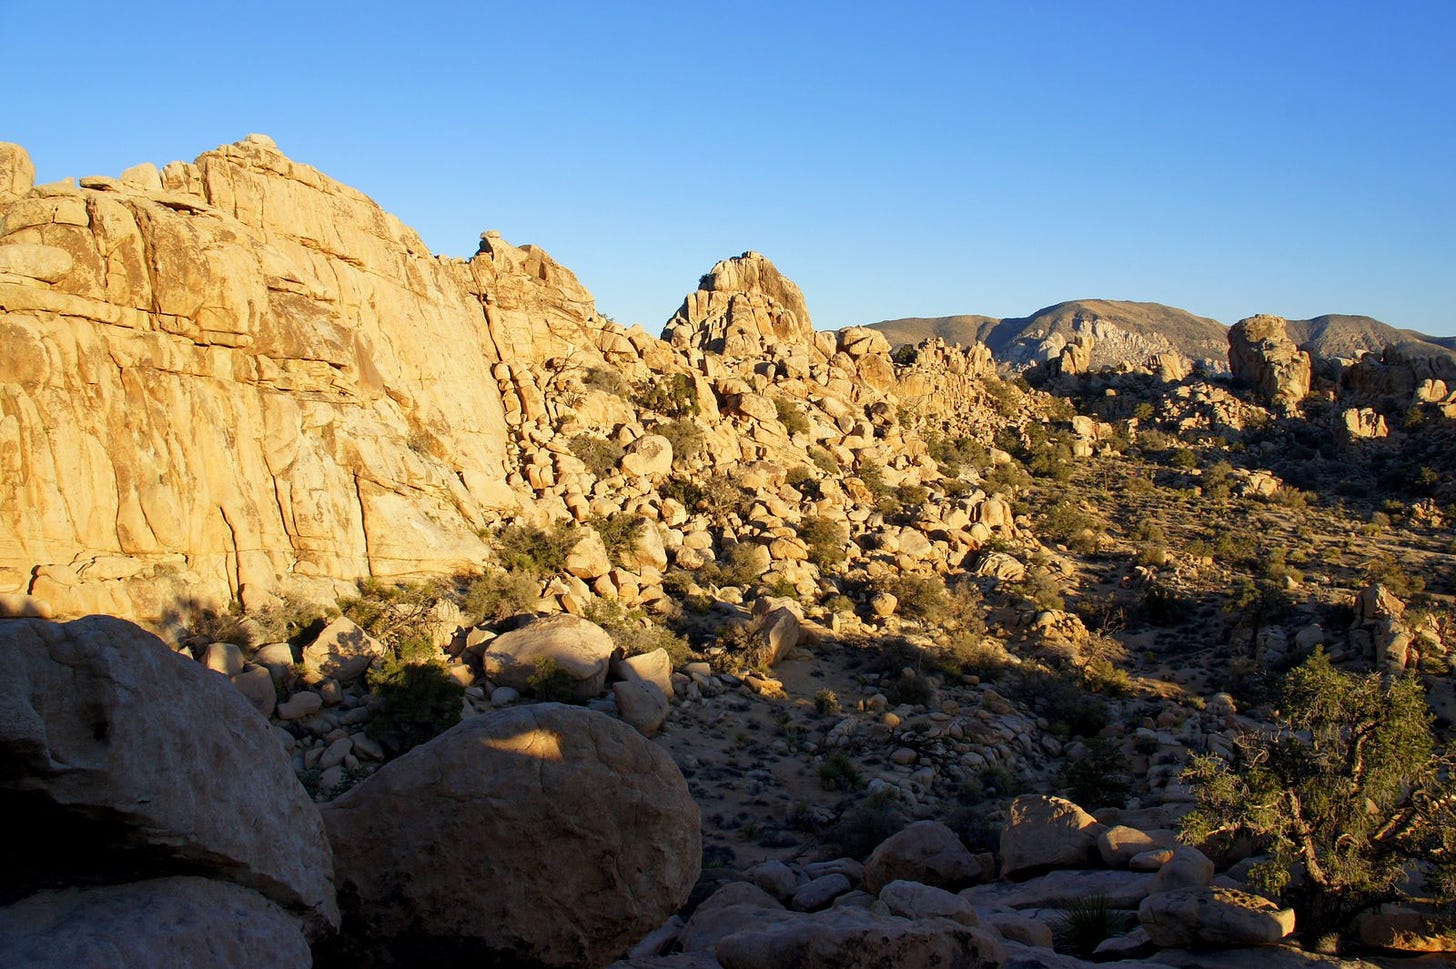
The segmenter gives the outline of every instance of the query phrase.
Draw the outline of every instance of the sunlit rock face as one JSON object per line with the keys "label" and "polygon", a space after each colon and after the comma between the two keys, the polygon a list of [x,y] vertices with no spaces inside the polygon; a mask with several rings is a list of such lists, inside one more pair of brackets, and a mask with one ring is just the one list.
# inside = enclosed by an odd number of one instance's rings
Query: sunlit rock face
{"label": "sunlit rock face", "polygon": [[1283,318],[1269,315],[1257,315],[1238,322],[1229,332],[1229,363],[1234,376],[1249,383],[1266,403],[1279,408],[1292,408],[1308,395],[1311,381],[1311,360],[1309,354],[1301,351],[1287,335],[1286,322]]}
{"label": "sunlit rock face", "polygon": [[507,484],[507,416],[522,414],[511,373],[495,373],[505,359],[525,368],[571,345],[616,347],[577,279],[538,249],[512,247],[491,233],[471,260],[434,258],[413,231],[361,193],[285,157],[266,136],[254,135],[185,163],[137,166],[120,176],[34,187],[32,162],[18,145],[0,148],[0,592],[32,594],[60,613],[156,614],[180,597],[258,602],[281,587],[316,585],[325,594],[336,579],[443,571],[479,558],[481,516],[519,501]]}

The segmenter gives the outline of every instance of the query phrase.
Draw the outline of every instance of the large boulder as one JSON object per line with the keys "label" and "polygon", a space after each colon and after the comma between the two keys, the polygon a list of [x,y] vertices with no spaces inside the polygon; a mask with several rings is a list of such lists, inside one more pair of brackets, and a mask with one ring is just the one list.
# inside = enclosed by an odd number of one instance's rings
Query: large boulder
{"label": "large boulder", "polygon": [[150,876],[201,874],[246,886],[307,921],[310,932],[338,924],[330,850],[319,814],[294,775],[267,723],[228,681],[166,647],[157,637],[124,620],[98,616],[63,624],[31,619],[0,621],[0,814],[25,837],[14,838],[0,880],[0,895],[17,897],[33,889],[74,882],[127,881]]}
{"label": "large boulder", "polygon": [[1056,867],[1085,867],[1097,855],[1097,838],[1106,827],[1075,804],[1062,798],[1039,795],[1026,795],[1016,799],[1011,806],[1009,825],[1002,832],[1000,843],[1003,875],[1009,876]]}
{"label": "large boulder", "polygon": [[718,262],[700,281],[699,288],[688,296],[663,331],[662,337],[676,346],[698,348],[731,357],[744,358],[761,357],[769,348],[781,352],[797,348],[823,356],[815,347],[813,326],[801,290],[758,252],[746,252],[739,256]]}
{"label": "large boulder", "polygon": [[0,911],[0,966],[144,967],[151,969],[306,969],[313,964],[309,945],[296,919],[254,891],[234,884],[197,877],[170,877],[128,884],[40,892]]}
{"label": "large boulder", "polygon": [[1226,888],[1189,888],[1147,896],[1138,909],[1139,920],[1153,942],[1162,947],[1197,946],[1250,946],[1276,943],[1294,930],[1295,919],[1293,909],[1282,909],[1263,897]]}
{"label": "large boulder", "polygon": [[1237,322],[1229,331],[1229,361],[1234,377],[1250,384],[1265,403],[1283,409],[1292,408],[1309,394],[1312,368],[1310,355],[1300,349],[1287,334],[1286,322],[1281,316],[1257,315]]}
{"label": "large boulder", "polygon": [[1000,966],[1004,959],[1003,945],[994,933],[943,918],[916,920],[876,914],[864,908],[844,907],[797,917],[765,926],[752,926],[721,939],[714,952],[723,969],[875,969],[890,966],[900,969],[985,969]]}
{"label": "large boulder", "polygon": [[351,959],[586,967],[606,965],[682,906],[694,884],[701,865],[699,814],[683,778],[666,753],[614,718],[573,706],[540,703],[471,718],[389,764],[322,810],[335,853],[345,923],[340,942]]}
{"label": "large boulder", "polygon": [[980,880],[983,874],[981,865],[950,828],[937,821],[926,820],[913,823],[885,840],[871,854],[865,863],[864,882],[867,891],[877,894],[891,882],[904,879],[950,890],[956,890]]}
{"label": "large boulder", "polygon": [[341,616],[324,628],[310,645],[303,649],[302,662],[305,667],[321,676],[333,678],[341,682],[351,682],[366,673],[372,664],[388,655],[387,648],[347,617]]}
{"label": "large boulder", "polygon": [[591,699],[603,691],[616,645],[608,633],[592,622],[569,614],[558,614],[537,619],[522,627],[503,634],[486,644],[481,656],[485,673],[495,684],[508,686],[524,691],[530,688],[532,679],[544,663],[552,664],[569,679],[571,693],[577,699]]}

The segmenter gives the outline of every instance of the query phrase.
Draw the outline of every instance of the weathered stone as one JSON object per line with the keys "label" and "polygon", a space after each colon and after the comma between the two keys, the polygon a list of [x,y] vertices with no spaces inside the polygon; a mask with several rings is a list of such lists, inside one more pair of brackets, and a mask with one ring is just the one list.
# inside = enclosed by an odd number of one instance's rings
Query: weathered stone
{"label": "weathered stone", "polygon": [[714,953],[724,969],[865,969],[888,966],[906,969],[988,969],[1004,962],[1004,951],[999,939],[989,932],[943,919],[912,920],[875,914],[865,908],[845,907],[796,917],[770,926],[753,926],[722,938]]}
{"label": "weathered stone", "polygon": [[697,291],[688,295],[680,309],[663,329],[663,339],[681,347],[693,347],[736,358],[760,357],[767,348],[780,346],[814,348],[813,328],[801,290],[758,252],[745,252],[741,256],[719,262],[701,280]]}
{"label": "weathered stone", "polygon": [[341,616],[329,624],[303,652],[302,659],[304,667],[324,677],[329,677],[342,682],[351,682],[364,674],[375,660],[388,656],[388,649],[347,617]]}
{"label": "weathered stone", "polygon": [[647,737],[655,736],[669,713],[670,705],[668,697],[655,683],[644,680],[625,680],[612,684],[614,697],[622,720]]}
{"label": "weathered stone", "polygon": [[662,647],[649,652],[613,660],[611,664],[611,673],[621,679],[645,681],[656,685],[665,697],[671,698],[673,694],[672,678],[673,666],[670,654]]}
{"label": "weathered stone", "polygon": [[904,879],[951,890],[962,888],[982,878],[981,866],[952,830],[939,822],[926,820],[913,823],[880,844],[865,861],[864,880],[866,889],[875,895],[891,882]]}
{"label": "weathered stone", "polygon": [[1139,920],[1153,942],[1162,947],[1209,945],[1222,946],[1244,946],[1274,944],[1294,930],[1295,920],[1292,909],[1282,909],[1263,897],[1224,888],[1189,888],[1150,896],[1139,906]]}
{"label": "weathered stone", "polygon": [[1027,794],[1012,802],[1009,824],[1002,832],[1000,847],[1003,874],[1007,876],[1050,867],[1085,867],[1095,854],[1098,836],[1104,828],[1093,817],[1071,802],[1061,798]]}
{"label": "weathered stone", "polygon": [[540,704],[495,712],[468,719],[389,764],[322,810],[335,850],[341,898],[345,911],[344,943],[418,959],[511,960],[542,966],[604,966],[665,920],[684,902],[699,873],[701,854],[698,811],[679,772],[666,753],[614,718],[572,706]]}
{"label": "weathered stone", "polygon": [[946,918],[971,926],[980,924],[975,908],[968,900],[945,890],[913,881],[897,880],[886,885],[879,891],[879,900],[889,908],[891,914],[911,919]]}
{"label": "weathered stone", "polygon": [[617,648],[610,635],[599,626],[579,617],[565,614],[539,618],[524,626],[501,635],[487,644],[481,656],[486,675],[496,684],[526,691],[542,663],[549,662],[569,677],[574,697],[585,700],[597,696],[603,691],[610,661]]}
{"label": "weathered stone", "polygon": [[277,692],[272,675],[265,667],[249,663],[241,672],[230,677],[230,681],[248,700],[265,719],[273,714],[277,701]]}
{"label": "weathered stone", "polygon": [[739,881],[729,883],[716,891],[699,905],[687,922],[678,943],[685,952],[712,952],[722,938],[740,930],[747,924],[761,926],[787,920],[793,917],[778,900],[754,884]]}
{"label": "weathered stone", "polygon": [[27,833],[15,843],[5,868],[4,884],[12,894],[32,884],[115,877],[115,873],[203,873],[249,887],[306,920],[312,932],[337,923],[330,851],[317,810],[295,778],[267,724],[240,693],[220,677],[168,649],[158,638],[127,622],[107,617],[91,617],[64,624],[29,619],[0,622],[0,801],[5,816]]}
{"label": "weathered stone", "polygon": [[0,964],[11,966],[144,966],[154,969],[304,969],[313,965],[309,946],[297,919],[253,890],[225,882],[196,877],[171,877],[118,885],[40,892],[0,910]]}

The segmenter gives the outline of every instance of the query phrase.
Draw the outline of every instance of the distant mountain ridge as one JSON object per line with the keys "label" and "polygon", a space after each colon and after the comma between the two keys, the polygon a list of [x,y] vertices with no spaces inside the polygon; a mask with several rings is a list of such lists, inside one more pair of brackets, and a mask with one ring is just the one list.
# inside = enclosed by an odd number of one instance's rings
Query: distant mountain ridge
{"label": "distant mountain ridge", "polygon": [[[1160,303],[1079,298],[1045,307],[1025,317],[999,318],[971,314],[936,317],[896,318],[866,325],[885,334],[892,345],[916,343],[934,336],[957,344],[986,343],[1000,365],[1019,370],[1053,358],[1079,333],[1090,333],[1096,342],[1091,362],[1093,369],[1143,366],[1155,354],[1176,353],[1187,361],[1217,372],[1228,370],[1228,324]],[[1328,314],[1305,320],[1288,320],[1288,334],[1300,347],[1317,357],[1356,357],[1365,352],[1380,353],[1386,346],[1402,344],[1439,354],[1456,354],[1456,338],[1440,338],[1397,328],[1367,316]]]}

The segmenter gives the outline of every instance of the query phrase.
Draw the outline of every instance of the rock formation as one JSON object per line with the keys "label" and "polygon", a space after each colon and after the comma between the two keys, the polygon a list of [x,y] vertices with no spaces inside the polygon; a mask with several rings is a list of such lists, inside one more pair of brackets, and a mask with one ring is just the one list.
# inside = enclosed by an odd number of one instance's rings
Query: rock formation
{"label": "rock formation", "polygon": [[1299,349],[1286,333],[1285,321],[1278,316],[1259,315],[1238,321],[1229,332],[1229,364],[1235,378],[1249,383],[1266,404],[1286,410],[1296,406],[1309,394],[1311,375],[1311,360],[1309,355]]}
{"label": "rock formation", "polygon": [[664,330],[663,338],[676,346],[690,346],[732,357],[762,357],[766,350],[781,344],[802,347],[812,345],[814,331],[801,290],[761,254],[753,251],[719,262],[701,279],[697,290],[689,295]]}
{"label": "rock formation", "polygon": [[336,579],[447,571],[479,560],[484,549],[475,534],[491,511],[520,504],[508,484],[507,426],[540,416],[540,389],[521,373],[560,352],[584,352],[597,359],[637,355],[629,336],[595,317],[590,296],[569,273],[533,247],[515,249],[492,235],[470,261],[431,257],[415,233],[361,194],[283,156],[268,138],[256,135],[184,163],[128,170],[125,176],[33,187],[29,158],[15,145],[0,151],[0,451],[0,591],[30,593],[61,611],[153,615],[183,596],[258,604],[280,588],[301,587],[331,599]]}

